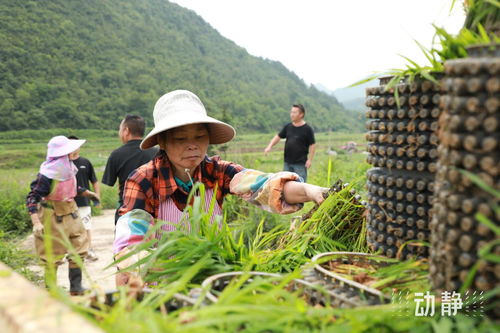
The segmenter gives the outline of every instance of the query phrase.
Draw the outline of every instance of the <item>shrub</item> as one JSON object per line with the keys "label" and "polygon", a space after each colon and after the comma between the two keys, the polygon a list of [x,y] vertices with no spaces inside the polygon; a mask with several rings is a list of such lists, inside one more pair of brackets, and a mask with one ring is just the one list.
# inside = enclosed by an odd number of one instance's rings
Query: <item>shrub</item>
{"label": "shrub", "polygon": [[3,231],[11,235],[20,235],[30,230],[31,224],[29,216],[25,206],[25,198],[28,192],[19,187],[17,183],[9,182],[11,183],[3,183],[4,188],[0,193],[0,232]]}

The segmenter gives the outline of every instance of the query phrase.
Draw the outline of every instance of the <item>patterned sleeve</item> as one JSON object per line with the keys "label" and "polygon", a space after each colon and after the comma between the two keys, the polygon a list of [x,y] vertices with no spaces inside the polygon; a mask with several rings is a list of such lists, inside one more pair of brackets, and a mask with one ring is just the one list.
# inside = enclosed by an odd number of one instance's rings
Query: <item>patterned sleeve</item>
{"label": "patterned sleeve", "polygon": [[42,200],[42,198],[48,195],[51,191],[52,180],[42,174],[38,174],[36,179],[31,183],[30,188],[31,189],[26,199],[26,206],[30,215],[38,212],[38,205]]}
{"label": "patterned sleeve", "polygon": [[[117,260],[126,255],[132,250],[132,246],[143,242],[150,227],[154,222],[154,217],[142,209],[135,209],[123,215],[118,219],[115,231],[115,238],[113,244],[113,253],[116,261]],[[117,264],[118,269],[122,270],[134,264],[150,253],[145,250],[143,250],[127,258]]]}
{"label": "patterned sleeve", "polygon": [[115,238],[113,244],[113,253],[116,254],[129,247],[142,242],[150,227],[154,222],[153,216],[145,211],[140,209],[134,209],[121,216],[117,222],[115,232]]}
{"label": "patterned sleeve", "polygon": [[147,170],[141,169],[135,169],[130,175],[125,183],[123,195],[123,203],[119,210],[119,214],[120,216],[134,209],[141,209],[154,216],[153,199],[153,190],[151,181],[146,176]]}
{"label": "patterned sleeve", "polygon": [[146,165],[141,168],[134,170],[130,175],[125,184],[123,196],[123,203],[119,210],[120,217],[117,221],[115,232],[115,239],[113,245],[113,252],[116,254],[129,247],[143,241],[150,225],[154,223],[153,193],[152,184],[149,175],[150,171]]}
{"label": "patterned sleeve", "polygon": [[236,174],[233,178],[230,184],[231,193],[238,195],[247,201],[260,207],[270,212],[282,214],[287,214],[295,212],[302,208],[304,204],[289,204],[285,202],[283,192],[284,184],[289,181],[301,181],[300,177],[295,173],[291,172],[265,173],[255,170],[249,169],[246,169]]}

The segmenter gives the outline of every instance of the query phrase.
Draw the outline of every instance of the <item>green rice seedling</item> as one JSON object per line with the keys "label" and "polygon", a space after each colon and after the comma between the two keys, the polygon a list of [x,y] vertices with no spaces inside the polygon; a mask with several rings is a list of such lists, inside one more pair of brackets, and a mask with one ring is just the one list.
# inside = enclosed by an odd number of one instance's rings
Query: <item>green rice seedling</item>
{"label": "green rice seedling", "polygon": [[257,266],[258,270],[278,272],[283,271],[292,271],[306,262],[315,255],[322,252],[339,251],[350,251],[363,252],[367,250],[365,236],[365,220],[363,216],[365,208],[360,203],[356,203],[351,192],[353,186],[349,185],[339,191],[329,195],[319,207],[314,208],[314,212],[298,225],[292,224],[291,228],[280,236],[275,247],[271,250],[259,252],[260,257]]}
{"label": "green rice seedling", "polygon": [[[498,23],[500,19],[500,3],[496,0],[469,0],[463,3],[467,14],[464,24],[464,27],[473,31],[478,32],[483,25],[487,31],[496,29],[498,27]],[[451,7],[453,8],[457,0],[453,0]]]}
{"label": "green rice seedling", "polygon": [[[242,269],[251,262],[248,249],[243,240],[243,234],[237,240],[225,220],[212,214],[215,203],[215,196],[207,212],[203,207],[205,191],[203,184],[199,183],[193,187],[188,201],[194,203],[186,208],[186,219],[177,225],[177,230],[163,234],[160,240],[154,239],[143,243],[135,247],[133,251],[114,263],[117,263],[143,250],[150,251],[148,255],[128,269],[135,269],[143,266],[143,274],[147,273],[144,277],[146,282],[158,281],[163,284],[175,281],[183,275],[186,270],[206,256],[209,258],[193,279],[193,283],[200,282],[208,276],[218,273]],[[157,221],[154,227],[150,228],[146,239],[160,230],[161,225],[169,222]],[[192,228],[187,228],[188,223]]]}
{"label": "green rice seedling", "polygon": [[498,43],[500,39],[495,33],[486,31],[481,22],[487,23],[498,18],[500,11],[498,1],[469,1],[469,8],[470,12],[467,16],[466,25],[461,29],[457,35],[451,35],[444,29],[434,25],[435,33],[430,50],[426,48],[420,43],[415,41],[421,50],[429,64],[422,66],[405,56],[399,55],[408,62],[406,68],[396,69],[392,69],[374,74],[351,85],[354,86],[385,76],[391,78],[384,87],[385,91],[389,91],[393,89],[396,100],[396,104],[400,109],[399,93],[399,89],[394,89],[401,83],[406,83],[411,84],[417,79],[421,79],[428,80],[438,85],[438,75],[444,72],[444,62],[448,60],[468,57],[467,47],[474,45],[484,44],[488,44],[492,42]]}
{"label": "green rice seedling", "polygon": [[176,283],[166,284],[159,290],[154,290],[140,302],[129,299],[124,291],[117,303],[113,307],[90,308],[80,304],[71,303],[74,309],[86,316],[107,332],[120,332],[132,330],[137,332],[354,332],[443,332],[443,327],[448,327],[445,331],[463,331],[490,332],[495,330],[495,323],[485,318],[470,318],[459,314],[455,318],[439,317],[418,317],[414,315],[415,305],[411,303],[398,303],[350,309],[332,308],[327,305],[311,307],[299,292],[291,292],[285,286],[292,280],[296,278],[296,274],[286,275],[272,283],[263,279],[255,279],[247,284],[248,275],[244,275],[232,282],[219,293],[217,302],[207,305],[200,302],[196,305],[181,308],[172,312],[158,310],[158,305],[164,302],[176,292],[187,288],[192,278],[205,263],[200,263],[184,273]]}
{"label": "green rice seedling", "polygon": [[428,264],[426,260],[409,260],[401,262],[400,260],[383,257],[374,256],[370,258],[371,263],[365,262],[359,262],[345,263],[334,261],[329,261],[322,264],[323,267],[337,275],[347,279],[364,285],[371,288],[379,290],[383,293],[389,295],[393,292],[405,291],[412,292],[419,292],[423,290],[430,290],[430,286],[428,280]]}
{"label": "green rice seedling", "polygon": [[[453,318],[443,317],[415,317],[411,307],[388,305],[351,309],[337,309],[326,307],[311,307],[304,303],[298,295],[284,291],[279,292],[271,289],[264,293],[253,294],[250,290],[230,290],[234,297],[208,306],[183,308],[178,311],[166,313],[147,307],[138,308],[139,303],[135,303],[130,306],[124,305],[114,307],[108,312],[99,312],[94,322],[106,332],[120,332],[132,330],[136,332],[258,332],[420,332],[494,332],[499,327],[486,318],[473,318],[459,314]],[[94,318],[87,309],[80,307],[79,311]]]}
{"label": "green rice seedling", "polygon": [[328,161],[327,178],[327,182],[329,188],[331,186],[331,182],[332,166],[332,159],[330,158],[329,157]]}
{"label": "green rice seedling", "polygon": [[[288,272],[295,271],[317,253],[338,250],[362,251],[366,249],[363,212],[365,208],[353,200],[352,187],[348,186],[337,193],[330,195],[307,220],[287,230],[280,225],[268,231],[264,231],[264,219],[259,223],[252,238],[245,239],[242,233],[236,233],[221,217],[212,217],[214,198],[207,212],[202,208],[204,189],[203,184],[196,184],[189,199],[193,204],[186,208],[186,219],[176,231],[165,233],[161,239],[145,242],[135,247],[134,251],[121,258],[117,263],[143,250],[151,252],[129,269],[136,269],[141,267],[146,281],[151,282],[169,283],[179,278],[183,272],[209,253],[209,259],[194,278],[193,283],[201,282],[207,276],[219,273],[237,270],[257,270],[267,272]],[[160,228],[163,222],[159,221],[149,232],[151,236]],[[188,222],[191,227],[190,231],[184,227]]]}
{"label": "green rice seedling", "polygon": [[[460,288],[460,293],[465,293],[473,284],[475,278],[480,266],[488,262],[492,265],[496,265],[500,264],[500,257],[494,250],[500,246],[500,227],[493,221],[482,213],[478,212],[475,215],[475,219],[492,231],[495,236],[495,238],[489,241],[477,250],[478,259],[471,268],[464,282]],[[466,170],[460,170],[460,172],[470,179],[475,184],[480,188],[491,195],[493,200],[492,204],[492,208],[496,215],[496,216],[500,216],[500,192],[497,190],[489,186],[478,176]],[[483,295],[483,301],[494,300],[484,308],[488,310],[499,306],[500,288],[497,286]]]}
{"label": "green rice seedling", "polygon": [[257,232],[268,232],[276,228],[287,229],[290,223],[290,216],[275,214],[265,211],[260,208],[245,202],[242,198],[235,196],[229,196],[225,198],[223,209],[224,218],[234,235],[234,238],[238,239],[241,233],[245,243],[249,246],[252,244],[257,236]]}
{"label": "green rice seedling", "polygon": [[[88,298],[75,302],[67,298],[63,298],[62,300],[93,321],[107,332],[122,332],[132,329],[136,332],[173,332],[178,330],[178,326],[182,324],[182,320],[174,320],[179,317],[178,311],[168,312],[164,305],[170,300],[172,300],[178,291],[187,289],[187,285],[209,257],[205,257],[185,271],[183,275],[175,282],[163,286],[161,290],[157,289],[152,290],[139,300],[135,294],[130,294],[126,288],[120,288],[116,300],[113,304],[105,304],[104,295],[97,294]],[[183,310],[189,310],[189,308]]]}
{"label": "green rice seedling", "polygon": [[[316,209],[314,213],[299,226],[294,233],[294,236],[307,235],[317,235],[310,243],[312,250],[316,252],[323,252],[339,250],[362,252],[366,249],[365,245],[364,221],[363,214],[365,210],[364,206],[354,200],[352,192],[352,186],[348,185],[338,192],[330,194],[320,206]],[[308,255],[314,254],[311,251]]]}

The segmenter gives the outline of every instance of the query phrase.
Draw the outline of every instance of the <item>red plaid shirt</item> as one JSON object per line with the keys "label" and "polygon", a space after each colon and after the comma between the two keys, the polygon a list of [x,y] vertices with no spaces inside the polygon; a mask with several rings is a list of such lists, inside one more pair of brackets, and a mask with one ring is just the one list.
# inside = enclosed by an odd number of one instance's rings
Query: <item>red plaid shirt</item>
{"label": "red plaid shirt", "polygon": [[[134,170],[129,176],[125,184],[123,196],[123,204],[118,212],[120,216],[134,209],[141,209],[146,211],[154,217],[158,217],[160,202],[164,202],[170,196],[180,211],[184,210],[187,202],[188,193],[179,187],[175,181],[172,168],[166,154],[163,152],[151,161]],[[220,206],[222,206],[223,200],[226,195],[230,193],[229,185],[233,177],[239,172],[244,169],[241,165],[221,160],[218,156],[210,158],[207,156],[194,171],[193,182],[201,182],[207,187],[213,189],[217,186],[216,198]]]}

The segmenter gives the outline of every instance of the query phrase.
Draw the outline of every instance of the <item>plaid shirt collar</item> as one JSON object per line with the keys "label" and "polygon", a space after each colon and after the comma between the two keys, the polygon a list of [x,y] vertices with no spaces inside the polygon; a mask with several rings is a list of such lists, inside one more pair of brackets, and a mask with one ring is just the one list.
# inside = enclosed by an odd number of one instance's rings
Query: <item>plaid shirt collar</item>
{"label": "plaid shirt collar", "polygon": [[[176,191],[180,191],[187,195],[187,194],[183,189],[178,186],[175,180],[172,166],[164,151],[161,151],[160,153],[153,161],[155,173],[153,177],[154,186],[158,191],[160,201],[165,199],[170,196]],[[208,188],[214,188],[216,182],[212,175],[212,171],[214,168],[214,161],[220,160],[220,156],[215,156],[211,158],[205,156],[204,160],[195,169],[192,177],[194,183],[201,182]]]}

